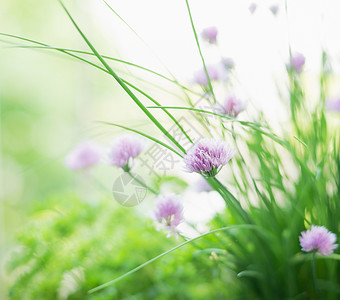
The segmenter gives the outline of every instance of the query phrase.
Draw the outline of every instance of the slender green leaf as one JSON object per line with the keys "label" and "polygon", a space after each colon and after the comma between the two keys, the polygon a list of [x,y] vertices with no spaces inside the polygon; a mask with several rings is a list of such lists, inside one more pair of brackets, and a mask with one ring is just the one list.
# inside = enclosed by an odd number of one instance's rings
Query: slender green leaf
{"label": "slender green leaf", "polygon": [[121,79],[112,69],[102,57],[92,44],[90,42],[75,21],[67,9],[64,5],[61,0],[58,0],[63,8],[71,21],[88,46],[111,75],[130,97],[138,106],[149,118],[165,135],[170,140],[184,153],[186,152],[185,150],[171,135],[148,110]]}
{"label": "slender green leaf", "polygon": [[[43,43],[30,39],[25,38],[15,35],[0,33],[1,35],[17,39],[36,44],[41,46],[18,45],[9,46],[12,48],[23,48],[44,49],[48,49],[53,50],[64,51],[88,55],[95,56],[93,53],[81,50],[69,49],[71,48],[54,47],[47,44]],[[134,67],[145,71],[153,74],[159,77],[180,87],[180,88],[197,96],[201,96],[201,94],[194,91],[182,85],[176,80],[168,77],[155,71],[137,64],[123,60],[104,55],[102,55],[103,58]],[[1,42],[7,42],[6,40]]]}
{"label": "slender green leaf", "polygon": [[209,88],[214,100],[214,103],[216,103],[216,99],[211,82],[203,55],[201,49],[197,35],[193,20],[191,13],[190,7],[188,1],[189,0],[186,0],[186,4],[190,19],[190,20],[195,38],[198,50],[202,61],[206,76],[207,76]]}
{"label": "slender green leaf", "polygon": [[[242,125],[253,129],[269,137],[276,142],[282,146],[287,148],[288,146],[287,142],[284,141],[278,137],[274,134],[267,132],[262,129],[260,124],[255,123],[246,121],[241,121],[236,119],[229,116],[224,115],[205,110],[195,108],[187,107],[183,107],[165,106],[161,106],[163,107],[162,108],[171,109],[186,110],[209,114],[217,116],[223,119],[229,120],[229,121],[238,123]],[[161,107],[157,106],[151,106],[147,108],[161,108]]]}
{"label": "slender green leaf", "polygon": [[295,135],[294,138],[298,141],[305,147],[308,149],[309,148],[307,144],[297,137]]}
{"label": "slender green leaf", "polygon": [[154,55],[155,55],[158,60],[161,64],[171,76],[176,83],[177,81],[175,77],[165,64],[155,52],[133,28],[117,13],[105,0],[102,1],[107,5],[107,6],[122,22],[137,36],[152,53]]}
{"label": "slender green leaf", "polygon": [[257,228],[253,225],[247,224],[244,224],[240,225],[234,225],[216,229],[208,232],[184,242],[155,257],[144,263],[135,268],[119,277],[106,283],[96,287],[88,291],[90,294],[105,288],[117,282],[130,275],[143,268],[151,263],[168,254],[190,243],[203,237],[217,232],[226,231],[233,229],[242,228],[252,229],[256,229]]}
{"label": "slender green leaf", "polygon": [[[166,109],[162,109],[173,121],[176,125],[186,137],[192,144],[193,142],[182,126],[179,123],[173,115]],[[135,86],[125,80],[123,80],[125,83],[146,97],[155,104],[160,107],[162,107],[160,103],[158,102],[153,98],[149,95],[144,92]]]}
{"label": "slender green leaf", "polygon": [[[81,57],[71,54],[69,49],[52,47],[51,47],[47,45],[45,46],[38,47],[30,46],[26,46],[30,48],[50,49],[59,51],[63,53],[71,56],[89,64],[109,74],[111,74],[107,70]],[[120,78],[123,82],[142,94],[155,104],[159,106],[162,106],[157,101],[147,94],[140,89],[133,85],[127,81],[121,78]],[[191,143],[193,143],[190,137],[189,136],[171,113],[169,113],[166,109],[162,109],[174,122],[176,125],[183,133]],[[84,53],[84,51],[70,50],[73,52],[80,53]],[[89,53],[87,52],[87,54],[91,54]]]}
{"label": "slender green leaf", "polygon": [[157,139],[154,138],[146,134],[134,129],[121,125],[109,122],[100,121],[96,121],[99,123],[115,126],[138,134],[157,143],[158,144],[170,150],[176,154],[181,157],[183,157],[184,156],[171,147]]}

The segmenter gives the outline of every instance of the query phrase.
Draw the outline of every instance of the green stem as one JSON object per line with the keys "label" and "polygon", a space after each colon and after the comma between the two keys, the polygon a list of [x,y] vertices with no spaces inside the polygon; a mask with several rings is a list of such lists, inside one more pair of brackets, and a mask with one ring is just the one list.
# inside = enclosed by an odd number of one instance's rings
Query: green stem
{"label": "green stem", "polygon": [[115,283],[132,274],[141,269],[160,258],[165,256],[170,253],[186,245],[187,244],[191,243],[208,235],[213,234],[218,232],[231,230],[237,228],[242,228],[255,229],[257,228],[253,226],[255,225],[245,224],[241,224],[243,225],[233,225],[216,229],[206,233],[199,235],[199,236],[186,241],[166,251],[157,256],[142,264],[119,277],[101,285],[94,288],[88,291],[89,295],[95,292],[103,289]]}
{"label": "green stem", "polygon": [[216,99],[211,82],[203,55],[201,49],[196,31],[191,13],[190,7],[188,1],[189,0],[186,0],[186,4],[189,16],[193,31],[197,46],[203,65],[208,81],[209,89],[212,95],[213,99],[213,103],[216,103]]}
{"label": "green stem", "polygon": [[316,296],[317,300],[318,300],[322,299],[320,290],[319,289],[317,283],[316,273],[315,262],[316,253],[317,252],[313,251],[312,256],[312,274],[313,282],[316,294]]}
{"label": "green stem", "polygon": [[160,123],[148,110],[136,96],[113,70],[90,42],[75,21],[61,0],[59,2],[68,16],[70,20],[73,24],[83,39],[95,55],[105,68],[116,81],[130,97],[147,116],[153,122],[155,126],[159,128],[166,137],[171,141],[185,154],[186,152],[185,150],[177,141]]}
{"label": "green stem", "polygon": [[129,171],[126,171],[127,174],[134,180],[142,186],[148,190],[152,193],[156,195],[160,194],[154,190],[150,187],[140,180]]}
{"label": "green stem", "polygon": [[253,223],[251,219],[247,213],[242,207],[239,202],[219,180],[215,177],[211,177],[209,178],[205,178],[212,187],[221,195],[227,206],[228,206],[234,211],[240,215],[243,220],[244,221],[249,224]]}

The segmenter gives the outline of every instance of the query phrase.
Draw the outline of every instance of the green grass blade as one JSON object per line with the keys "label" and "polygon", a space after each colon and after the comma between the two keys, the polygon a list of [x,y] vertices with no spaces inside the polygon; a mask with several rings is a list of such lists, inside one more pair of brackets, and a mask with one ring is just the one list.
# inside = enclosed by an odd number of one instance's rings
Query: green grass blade
{"label": "green grass blade", "polygon": [[104,0],[103,0],[105,3],[114,14],[131,30],[146,46],[156,57],[163,67],[165,68],[172,78],[172,81],[170,78],[170,81],[179,86],[182,90],[186,100],[189,105],[193,106],[190,98],[187,93],[189,91],[194,94],[199,95],[198,93],[192,91],[180,84],[176,78],[173,74],[163,62],[159,57],[153,50],[138,34],[119,14]]}
{"label": "green grass blade", "polygon": [[155,195],[158,195],[159,193],[160,192],[156,191],[149,186],[144,183],[143,181],[139,180],[139,178],[133,175],[130,171],[126,171],[126,172],[130,177],[130,178],[134,180],[142,186],[148,190]]}
{"label": "green grass blade", "polygon": [[[176,125],[186,137],[192,144],[193,142],[189,136],[183,128],[172,114],[166,109],[162,109],[173,121]],[[144,92],[135,86],[125,80],[122,79],[125,83],[146,97],[152,102],[157,105],[157,106],[162,107],[160,103],[158,102],[153,98],[149,95]]]}
{"label": "green grass blade", "polygon": [[[65,54],[69,55],[93,66],[109,74],[111,74],[107,70],[79,56],[73,55],[69,52],[95,56],[95,54],[86,51],[70,49],[68,48],[54,47],[40,42],[14,35],[1,33],[0,34],[1,35],[26,41],[32,43],[40,45],[38,46],[32,46],[22,45],[10,46],[12,47],[27,48],[40,49],[55,50]],[[201,97],[202,95],[178,83],[178,81],[169,78],[163,75],[152,70],[133,63],[103,55],[102,57],[113,61],[129,65],[144,70],[162,78],[180,87],[183,91],[188,103],[193,106],[192,102],[186,92],[189,92],[193,94]],[[180,129],[185,135],[189,141],[191,141],[190,137]],[[209,134],[210,132],[204,123],[203,125]],[[143,81],[143,79],[133,76],[137,79]],[[164,91],[169,93],[168,89]],[[153,84],[153,86],[161,88],[157,86]]]}
{"label": "green grass blade", "polygon": [[209,88],[214,100],[214,103],[216,103],[216,99],[211,82],[210,77],[208,73],[205,61],[203,56],[198,38],[194,24],[191,13],[190,7],[188,1],[189,0],[186,0],[186,4],[192,27],[196,42],[203,65],[208,81]]}
{"label": "green grass blade", "polygon": [[165,136],[171,141],[184,153],[186,152],[185,150],[169,133],[159,122],[148,110],[141,102],[133,93],[128,87],[112,69],[102,57],[92,44],[90,42],[79,27],[67,9],[64,5],[61,0],[59,2],[65,11],[71,21],[75,27],[86,43],[99,60],[111,75],[124,90],[130,97],[158,128],[158,129],[162,131]]}
{"label": "green grass blade", "polygon": [[[67,49],[55,47],[50,46],[44,43],[36,41],[26,38],[9,34],[0,33],[0,35],[2,35],[22,40],[36,44],[37,44],[41,46],[18,46],[17,44],[17,47],[24,48],[46,49],[55,50],[62,53],[66,54],[72,57],[82,61],[105,72],[109,73],[107,70],[83,58],[68,52],[70,51]],[[79,51],[75,50],[72,52],[79,52],[81,53],[83,51]]]}
{"label": "green grass blade", "polygon": [[[162,109],[163,108],[170,109],[186,110],[209,114],[217,116],[223,119],[229,120],[229,121],[238,123],[246,127],[252,128],[253,129],[261,133],[266,136],[267,136],[282,146],[286,148],[290,148],[288,144],[284,141],[274,134],[270,133],[267,132],[262,129],[260,124],[255,123],[246,121],[241,121],[236,119],[229,116],[224,115],[205,110],[195,108],[187,107],[162,106]],[[161,107],[157,106],[151,106],[147,108],[161,108]]]}
{"label": "green grass blade", "polygon": [[298,137],[294,136],[294,138],[302,144],[305,148],[309,149],[308,145],[300,139]]}
{"label": "green grass blade", "polygon": [[216,229],[203,234],[197,237],[191,239],[180,244],[157,256],[142,264],[121,276],[117,278],[106,283],[96,287],[88,291],[90,294],[105,288],[115,283],[132,274],[148,265],[153,262],[178,249],[188,244],[205,236],[216,233],[216,232],[227,231],[232,229],[241,228],[255,229],[257,228],[253,225],[247,224],[244,224],[240,225],[234,225]]}
{"label": "green grass blade", "polygon": [[36,41],[31,39],[26,38],[15,35],[3,33],[0,33],[0,35],[8,37],[17,39],[32,43],[44,46],[48,46],[48,45],[41,42]]}
{"label": "green grass blade", "polygon": [[[69,53],[70,49],[51,47],[47,45],[45,46],[36,47],[34,46],[27,46],[30,48],[50,49],[59,51],[91,65],[109,74],[110,74],[107,70],[81,57]],[[146,93],[132,84],[125,80],[121,78],[120,78],[123,82],[146,97],[156,105],[161,107],[160,103],[159,103],[154,99]],[[187,138],[191,143],[193,143],[191,139],[187,133],[185,131],[182,126],[181,126],[173,115],[165,109],[162,109],[174,122],[176,125]],[[85,51],[81,51],[73,50],[73,52],[82,53]],[[87,54],[89,54],[88,51]]]}
{"label": "green grass blade", "polygon": [[[85,51],[59,47],[55,47],[33,40],[10,34],[0,33],[1,35],[17,39],[36,44],[41,46],[18,45],[9,46],[12,48],[23,48],[44,49],[48,49],[53,50],[64,51],[94,56],[96,55],[92,53]],[[120,59],[114,58],[106,55],[102,55],[103,58],[134,67],[143,70],[161,78],[176,85],[187,92],[189,92],[197,96],[200,96],[200,94],[185,86],[180,84],[177,80],[170,78],[162,74],[150,69],[137,64]],[[2,40],[0,42],[8,42]]]}
{"label": "green grass blade", "polygon": [[179,84],[176,78],[166,65],[157,54],[143,39],[125,20],[104,0],[103,1],[114,14],[130,29],[144,44],[152,53],[152,54],[156,56],[156,57],[160,63],[170,75],[173,79],[173,81],[177,83],[179,86]]}
{"label": "green grass blade", "polygon": [[121,125],[109,122],[99,121],[97,122],[99,123],[115,126],[121,128],[138,134],[146,138],[151,140],[175,153],[176,154],[181,157],[183,157],[184,156],[171,147],[157,139],[150,136],[137,130]]}

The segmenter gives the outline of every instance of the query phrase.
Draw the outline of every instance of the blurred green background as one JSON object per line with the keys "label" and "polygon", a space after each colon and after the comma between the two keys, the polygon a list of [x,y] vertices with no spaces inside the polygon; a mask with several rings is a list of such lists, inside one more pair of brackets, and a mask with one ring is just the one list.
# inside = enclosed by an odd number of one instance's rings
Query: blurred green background
{"label": "blurred green background", "polygon": [[[1,44],[0,64],[1,158],[1,254],[1,276],[3,282],[5,274],[4,261],[8,258],[9,252],[15,243],[16,233],[26,227],[30,220],[33,205],[45,205],[47,198],[76,190],[77,183],[83,195],[98,194],[98,185],[79,183],[79,174],[75,174],[64,167],[63,161],[66,154],[79,141],[98,136],[93,120],[107,118],[118,118],[113,107],[117,104],[119,95],[112,82],[98,72],[81,64],[51,52],[23,49],[5,48],[11,44]],[[9,1],[5,0],[1,2],[0,19],[0,27],[2,32],[15,34],[50,43],[79,48],[80,40],[76,34],[71,31],[65,15],[57,1]],[[6,284],[1,284],[1,299],[6,299],[5,292]],[[111,180],[108,180],[104,195],[110,193]],[[107,170],[97,170],[101,174]],[[116,206],[112,203],[112,209]],[[58,196],[63,198],[68,196]]]}
{"label": "blurred green background", "polygon": [[[229,278],[226,270],[221,268],[207,255],[190,246],[158,262],[157,266],[150,266],[135,274],[116,287],[112,287],[92,296],[87,296],[87,290],[114,278],[173,246],[177,241],[165,239],[164,234],[155,230],[151,220],[144,218],[138,210],[123,209],[111,198],[111,186],[119,171],[101,164],[95,168],[90,177],[64,168],[64,159],[69,150],[82,140],[93,139],[105,146],[120,131],[97,124],[95,120],[103,120],[138,128],[152,135],[154,128],[147,122],[142,114],[110,77],[103,73],[63,55],[51,51],[14,48],[10,41],[15,44],[20,42],[2,37],[0,52],[0,99],[1,127],[0,134],[1,152],[0,161],[1,231],[0,252],[1,272],[0,299],[7,299],[8,292],[11,299],[110,299],[189,299],[225,299],[224,291]],[[0,23],[1,32],[15,34],[56,46],[78,49],[88,49],[70,23],[57,1],[27,0],[1,0]],[[104,53],[123,58],[115,39],[104,35],[102,26],[91,13],[91,7],[95,8],[96,2],[70,1],[65,2],[91,39]],[[256,75],[262,62],[245,53],[249,60],[254,62],[247,78],[261,77]],[[253,92],[270,106],[278,104],[271,98],[262,97],[260,87],[253,82]],[[336,95],[339,91],[335,77],[329,89]],[[313,68],[302,80],[308,81],[316,78]],[[164,104],[169,102],[166,93],[158,91]],[[176,45],[179,52],[181,47],[191,51],[186,43]],[[277,90],[268,90],[264,79],[265,89],[277,96]],[[285,72],[282,56],[278,64]],[[179,64],[179,53],[175,53],[173,58]],[[236,285],[233,290],[227,294],[238,293]],[[139,52],[139,47],[131,47],[133,52]],[[272,37],[264,36],[268,43],[272,41]],[[17,282],[8,291],[9,283]],[[200,64],[198,53],[193,55]],[[162,36],[163,45],[168,36]],[[281,87],[286,83],[281,81],[277,84]]]}
{"label": "blurred green background", "polygon": [[[64,158],[75,145],[84,140],[92,139],[107,147],[112,138],[123,131],[99,125],[94,121],[103,120],[143,128],[148,128],[141,113],[110,77],[86,65],[66,56],[50,51],[15,48],[15,44],[25,44],[21,41],[2,37],[0,52],[1,154],[1,205],[0,209],[1,231],[0,254],[1,270],[0,299],[7,299],[8,292],[11,299],[64,299],[76,291],[73,299],[85,299],[87,290],[125,272],[171,246],[175,241],[168,241],[163,234],[156,232],[150,221],[121,206],[111,198],[111,188],[113,181],[121,171],[103,165],[96,166],[89,177],[84,174],[65,169]],[[0,17],[1,32],[25,37],[56,46],[78,49],[87,49],[57,1],[33,1],[3,0],[1,4]],[[86,31],[99,46],[112,56],[120,56],[113,41],[100,36],[100,28],[90,10],[82,7],[83,1],[65,1],[82,25],[86,24]],[[157,295],[162,291],[152,290],[151,279],[142,274],[140,287],[131,281],[126,282],[131,289],[116,292],[110,289],[90,299],[107,299],[116,294],[119,299],[145,299],[137,293],[145,287],[150,289],[150,295]],[[81,265],[86,265],[85,260],[91,263],[86,272],[87,283],[77,285],[67,293],[67,281],[72,282],[72,270],[83,270]],[[65,292],[57,292],[66,275]],[[124,265],[114,271],[113,267],[125,261]],[[137,256],[135,250],[140,247],[144,249]],[[8,291],[9,283],[18,282]],[[143,234],[147,235],[144,243],[140,238]],[[27,286],[26,282],[33,282],[36,286]],[[181,269],[180,273],[193,272]],[[155,245],[149,249],[153,239]],[[95,257],[89,258],[90,251]],[[137,296],[128,298],[136,292]],[[42,274],[49,274],[48,279]],[[104,217],[105,210],[109,214]],[[117,237],[112,236],[117,231]]]}

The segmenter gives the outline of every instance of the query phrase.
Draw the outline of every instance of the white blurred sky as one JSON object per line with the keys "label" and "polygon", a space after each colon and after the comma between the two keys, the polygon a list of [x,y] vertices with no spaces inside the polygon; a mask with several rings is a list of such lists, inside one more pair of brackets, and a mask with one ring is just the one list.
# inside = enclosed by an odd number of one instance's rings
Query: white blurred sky
{"label": "white blurred sky", "polygon": [[[251,1],[235,0],[195,0],[189,1],[198,34],[206,27],[214,25],[218,28],[219,51],[202,43],[203,52],[208,64],[216,62],[221,54],[228,57],[232,57],[236,63],[237,77],[241,83],[243,92],[255,106],[273,113],[279,114],[282,108],[278,102],[276,83],[284,88],[285,83],[284,66],[288,59],[288,45],[290,41],[292,51],[302,52],[306,57],[306,64],[305,69],[307,76],[316,76],[320,66],[321,48],[327,50],[331,56],[336,73],[339,73],[340,43],[338,34],[340,26],[340,0],[287,0],[288,14],[285,9],[285,1],[255,1],[258,6],[253,16],[248,9]],[[181,80],[189,82],[193,72],[201,67],[201,62],[192,31],[186,7],[185,0],[166,1],[154,0],[130,0],[118,1],[108,0],[109,4],[133,27],[154,52],[147,47],[100,1],[93,1],[89,12],[99,20],[103,30],[108,39],[112,38],[117,46],[121,58],[152,68],[166,74],[156,57],[155,52],[170,70]],[[274,4],[279,5],[279,11],[275,17],[268,8]]]}

